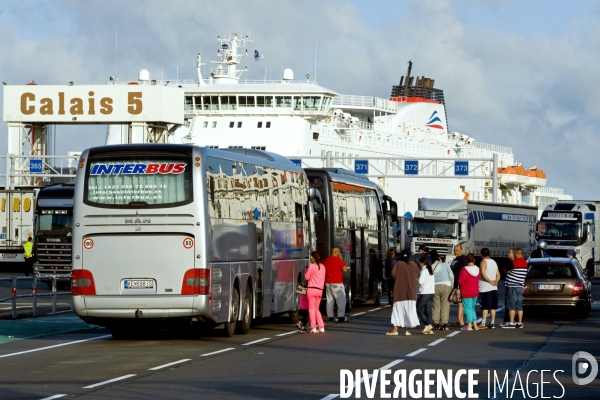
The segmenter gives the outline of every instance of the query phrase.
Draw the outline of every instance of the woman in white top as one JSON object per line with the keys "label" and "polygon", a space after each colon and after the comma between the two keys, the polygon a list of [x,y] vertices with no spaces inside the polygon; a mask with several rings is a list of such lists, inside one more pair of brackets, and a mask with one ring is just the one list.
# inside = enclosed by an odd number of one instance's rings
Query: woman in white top
{"label": "woman in white top", "polygon": [[489,326],[490,330],[495,328],[495,321],[496,311],[498,307],[498,290],[497,286],[500,279],[499,269],[497,264],[490,256],[489,248],[483,248],[481,251],[482,260],[480,264],[480,279],[479,284],[480,302],[482,313],[482,321],[478,329],[486,329],[486,323],[488,312],[491,314],[491,321]]}
{"label": "woman in white top", "polygon": [[428,265],[426,256],[419,259],[419,264],[421,271],[419,278],[419,284],[417,306],[417,313],[420,321],[425,326],[422,332],[424,334],[433,334],[433,328],[432,311],[433,299],[435,292],[435,282],[433,272],[431,265]]}

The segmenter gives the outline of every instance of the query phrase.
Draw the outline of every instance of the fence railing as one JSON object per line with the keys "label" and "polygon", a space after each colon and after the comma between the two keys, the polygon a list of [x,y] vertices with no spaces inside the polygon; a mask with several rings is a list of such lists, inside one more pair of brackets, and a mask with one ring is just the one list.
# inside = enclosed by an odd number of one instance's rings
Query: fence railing
{"label": "fence railing", "polygon": [[[17,299],[24,298],[32,298],[32,312],[34,317],[38,315],[37,304],[38,298],[43,297],[52,297],[52,309],[51,314],[56,314],[57,310],[57,296],[68,295],[72,292],[57,292],[57,281],[60,279],[70,279],[70,274],[64,275],[44,275],[28,277],[10,277],[0,278],[0,281],[11,281],[11,295],[0,299],[0,303],[3,302],[11,301],[11,319],[17,319]],[[18,294],[17,287],[17,281],[32,280],[32,293]],[[38,293],[37,288],[37,282],[41,280],[46,281],[52,280],[52,284],[51,293]],[[71,302],[71,312],[73,308]]]}

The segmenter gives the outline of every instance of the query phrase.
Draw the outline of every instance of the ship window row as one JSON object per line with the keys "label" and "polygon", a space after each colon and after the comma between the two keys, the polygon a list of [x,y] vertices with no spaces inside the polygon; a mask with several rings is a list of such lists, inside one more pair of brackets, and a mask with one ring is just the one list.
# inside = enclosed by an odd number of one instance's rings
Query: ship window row
{"label": "ship window row", "polygon": [[240,108],[274,108],[288,108],[296,111],[317,112],[328,112],[332,98],[323,96],[286,96],[244,95],[240,96],[185,96],[185,103],[186,109],[191,109],[209,111],[215,111],[236,110]]}
{"label": "ship window row", "polygon": [[[229,124],[229,128],[241,128],[243,124],[242,121],[230,121]],[[263,125],[263,121],[258,121],[257,124],[257,128],[263,128],[263,126],[266,128],[271,128],[271,121],[266,121]],[[209,127],[209,122],[210,121],[204,121],[202,125],[204,129]],[[213,129],[217,127],[217,121],[213,121],[210,125]]]}

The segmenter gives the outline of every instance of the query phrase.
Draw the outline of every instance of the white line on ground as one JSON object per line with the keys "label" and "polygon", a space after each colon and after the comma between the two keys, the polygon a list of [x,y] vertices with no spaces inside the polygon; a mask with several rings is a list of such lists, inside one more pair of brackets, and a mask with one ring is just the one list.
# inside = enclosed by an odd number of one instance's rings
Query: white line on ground
{"label": "white line on ground", "polygon": [[381,308],[376,308],[374,309],[369,310],[366,312],[372,312],[377,311],[383,309]]}
{"label": "white line on ground", "polygon": [[405,360],[403,359],[398,359],[380,368],[380,370],[385,370],[389,369]]}
{"label": "white line on ground", "polygon": [[359,313],[351,315],[349,316],[355,317],[366,313],[367,312],[362,312],[360,313]]}
{"label": "white line on ground", "polygon": [[447,339],[443,338],[440,338],[442,339],[439,339],[429,344],[428,346],[434,346],[444,341],[445,340]]}
{"label": "white line on ground", "polygon": [[421,353],[422,352],[426,351],[427,350],[426,348],[422,348],[420,349],[415,351],[411,353],[406,355],[407,357],[411,357]]}
{"label": "white line on ground", "polygon": [[234,348],[228,348],[224,349],[213,352],[200,355],[201,356],[209,356],[225,352],[232,350],[234,350]]}
{"label": "white line on ground", "polygon": [[56,395],[55,395],[41,399],[42,400],[51,400],[66,396],[66,394],[58,394]]}
{"label": "white line on ground", "polygon": [[111,337],[111,335],[103,335],[101,336],[95,337],[93,338],[75,341],[71,342],[63,343],[55,345],[29,350],[13,353],[2,355],[0,355],[0,358],[3,358],[18,355],[34,352],[53,348],[65,346],[84,342],[106,338]]}
{"label": "white line on ground", "polygon": [[300,332],[301,331],[293,331],[284,333],[280,334],[275,335],[277,336],[284,336]]}
{"label": "white line on ground", "polygon": [[137,375],[135,374],[129,374],[120,377],[105,381],[91,385],[83,387],[83,388],[88,389],[94,388],[99,386],[118,381],[126,379]]}
{"label": "white line on ground", "polygon": [[[340,396],[340,394],[329,394],[329,395],[321,399],[322,400],[331,400],[336,398]],[[358,383],[358,385],[362,384],[365,378],[361,378],[360,382],[353,382],[355,383],[351,386],[355,387]],[[372,374],[368,374],[368,379],[370,379],[372,378]]]}
{"label": "white line on ground", "polygon": [[250,345],[261,342],[271,339],[269,338],[264,338],[250,342],[242,344],[244,346]]}
{"label": "white line on ground", "polygon": [[453,332],[447,335],[447,337],[452,337],[460,333],[460,331],[456,331],[454,332]]}
{"label": "white line on ground", "polygon": [[148,369],[151,370],[157,370],[174,365],[185,362],[192,360],[190,359],[183,359],[178,361],[177,361],[166,364],[152,368]]}

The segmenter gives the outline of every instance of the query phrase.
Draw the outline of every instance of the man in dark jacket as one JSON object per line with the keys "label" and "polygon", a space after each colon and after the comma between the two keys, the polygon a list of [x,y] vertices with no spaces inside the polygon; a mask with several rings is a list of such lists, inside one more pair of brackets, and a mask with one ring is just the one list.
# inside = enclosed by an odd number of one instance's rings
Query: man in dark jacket
{"label": "man in dark jacket", "polygon": [[[451,269],[453,273],[455,278],[454,283],[454,288],[458,288],[458,282],[461,270],[467,265],[467,261],[465,256],[463,253],[463,249],[461,245],[457,244],[454,248],[454,252],[455,258],[451,264]],[[464,326],[464,312],[462,302],[458,302],[458,321],[453,325],[458,326]]]}

